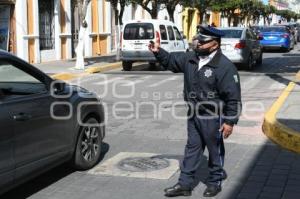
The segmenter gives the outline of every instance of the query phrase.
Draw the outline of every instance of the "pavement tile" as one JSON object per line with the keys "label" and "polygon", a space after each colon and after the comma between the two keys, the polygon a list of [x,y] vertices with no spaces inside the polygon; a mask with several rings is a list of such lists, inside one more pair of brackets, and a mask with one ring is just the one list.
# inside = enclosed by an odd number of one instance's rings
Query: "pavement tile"
{"label": "pavement tile", "polygon": [[272,169],[271,174],[271,175],[276,174],[282,175],[280,174],[287,175],[289,172],[289,170],[284,169],[286,170],[278,169]]}
{"label": "pavement tile", "polygon": [[268,192],[277,193],[277,194],[282,192],[284,188],[285,187],[275,187],[267,185],[268,186],[264,186],[263,191]]}
{"label": "pavement tile", "polygon": [[286,183],[285,179],[284,181],[277,180],[273,181],[275,180],[269,180],[266,182],[266,186],[279,187],[284,187]]}
{"label": "pavement tile", "polygon": [[267,180],[267,176],[261,176],[251,175],[248,179],[249,182],[253,182],[251,181],[256,182],[266,182]]}
{"label": "pavement tile", "polygon": [[269,191],[264,191],[259,195],[259,199],[263,198],[270,199],[280,199],[281,197],[281,193]]}
{"label": "pavement tile", "polygon": [[295,192],[285,192],[282,197],[282,199],[299,199],[299,193]]}
{"label": "pavement tile", "polygon": [[259,193],[251,192],[247,193],[240,193],[237,197],[237,199],[253,199],[258,197],[259,195]]}

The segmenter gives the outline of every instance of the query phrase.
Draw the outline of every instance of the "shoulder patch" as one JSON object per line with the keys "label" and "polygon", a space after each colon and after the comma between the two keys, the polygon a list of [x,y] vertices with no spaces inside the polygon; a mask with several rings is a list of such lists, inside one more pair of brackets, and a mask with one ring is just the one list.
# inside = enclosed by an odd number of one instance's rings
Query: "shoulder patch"
{"label": "shoulder patch", "polygon": [[237,75],[233,75],[234,80],[237,84],[239,81],[238,76]]}

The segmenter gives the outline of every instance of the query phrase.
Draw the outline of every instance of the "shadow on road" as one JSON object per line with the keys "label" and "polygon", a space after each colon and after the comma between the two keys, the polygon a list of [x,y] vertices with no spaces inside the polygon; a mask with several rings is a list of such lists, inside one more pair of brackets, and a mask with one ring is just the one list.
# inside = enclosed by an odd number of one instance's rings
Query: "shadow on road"
{"label": "shadow on road", "polygon": [[[223,190],[226,191],[226,189],[230,190],[227,195],[220,198],[224,199],[236,199],[249,198],[253,199],[258,198],[278,198],[295,199],[299,197],[299,190],[300,186],[299,182],[300,166],[300,155],[283,149],[278,146],[272,145],[265,145],[260,148],[253,157],[249,157],[252,161],[247,162],[248,164],[246,168],[242,170],[242,173],[236,182],[232,182]],[[240,170],[235,172],[241,172]],[[231,175],[236,175],[232,173]]]}
{"label": "shadow on road", "polygon": [[[36,193],[42,190],[64,178],[70,175],[75,172],[76,172],[69,164],[65,163],[52,169],[49,171],[31,180],[30,181],[20,185],[6,193],[1,196],[0,197],[2,199],[23,199],[27,198]],[[103,160],[106,154],[109,150],[109,144],[105,143],[103,143],[102,147],[102,151],[100,157],[99,162]]]}

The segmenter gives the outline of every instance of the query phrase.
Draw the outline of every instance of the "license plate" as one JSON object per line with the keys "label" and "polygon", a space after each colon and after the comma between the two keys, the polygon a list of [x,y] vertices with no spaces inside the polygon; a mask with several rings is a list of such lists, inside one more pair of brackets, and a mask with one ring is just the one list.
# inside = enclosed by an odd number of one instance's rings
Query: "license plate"
{"label": "license plate", "polygon": [[142,44],[135,44],[134,47],[134,49],[142,49]]}

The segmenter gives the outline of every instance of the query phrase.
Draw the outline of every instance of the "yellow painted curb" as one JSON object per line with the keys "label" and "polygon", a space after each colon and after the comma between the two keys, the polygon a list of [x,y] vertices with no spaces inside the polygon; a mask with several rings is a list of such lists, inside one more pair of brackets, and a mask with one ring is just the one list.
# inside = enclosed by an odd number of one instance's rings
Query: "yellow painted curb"
{"label": "yellow painted curb", "polygon": [[117,63],[107,64],[107,65],[91,67],[87,69],[86,68],[84,73],[73,74],[75,73],[60,73],[50,76],[54,79],[61,80],[66,80],[64,81],[70,80],[81,77],[91,74],[96,73],[103,72],[119,68],[120,66],[121,68],[121,62],[115,62]]}
{"label": "yellow painted curb", "polygon": [[264,134],[273,141],[283,147],[287,149],[295,152],[300,153],[300,132],[298,132],[284,125],[278,121],[277,122],[276,115],[277,113],[289,95],[290,93],[294,88],[296,84],[294,82],[290,82],[289,84],[280,96],[265,115],[263,126],[262,126]]}
{"label": "yellow painted curb", "polygon": [[54,79],[61,80],[70,80],[78,77],[81,75],[70,73],[57,73],[59,74],[52,75],[50,76]]}
{"label": "yellow painted curb", "polygon": [[90,73],[88,74],[103,72],[119,68],[120,66],[121,68],[121,62],[115,62],[117,63],[108,64],[103,66],[99,66],[91,67],[85,70],[85,72]]}

